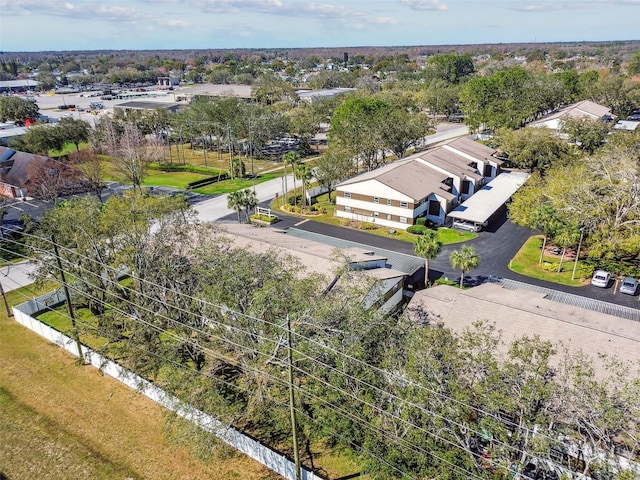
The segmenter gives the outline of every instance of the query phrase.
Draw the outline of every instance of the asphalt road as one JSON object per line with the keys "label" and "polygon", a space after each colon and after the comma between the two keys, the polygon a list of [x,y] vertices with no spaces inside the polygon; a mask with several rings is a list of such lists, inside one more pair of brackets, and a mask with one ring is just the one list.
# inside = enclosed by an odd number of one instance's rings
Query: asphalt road
{"label": "asphalt road", "polygon": [[13,290],[32,283],[34,281],[31,275],[35,271],[35,266],[27,261],[11,264],[4,267],[0,268],[0,282],[5,292]]}
{"label": "asphalt road", "polygon": [[[480,257],[480,267],[465,273],[465,285],[471,286],[478,285],[492,278],[505,278],[585,297],[626,306],[635,309],[640,309],[640,298],[638,294],[631,296],[614,292],[614,282],[604,289],[588,285],[577,287],[572,287],[535,279],[517,274],[509,269],[509,263],[527,239],[538,232],[515,225],[506,218],[506,208],[502,208],[496,215],[486,230],[479,233],[478,237],[465,243],[472,246]],[[343,239],[363,244],[407,254],[414,255],[413,246],[403,241],[374,235],[361,231],[344,228],[312,221],[302,221],[296,217],[284,216],[278,213],[283,219],[273,227],[284,229],[292,227]],[[458,282],[460,278],[460,271],[452,268],[449,259],[451,252],[460,248],[462,244],[444,245],[437,257],[429,261],[429,281],[444,278]]]}

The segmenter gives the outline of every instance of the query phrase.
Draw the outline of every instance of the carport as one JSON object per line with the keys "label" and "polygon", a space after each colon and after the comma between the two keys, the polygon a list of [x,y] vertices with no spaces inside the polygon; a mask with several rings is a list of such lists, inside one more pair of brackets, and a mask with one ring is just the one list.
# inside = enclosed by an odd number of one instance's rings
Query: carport
{"label": "carport", "polygon": [[525,172],[513,171],[504,171],[471,197],[457,207],[452,211],[448,213],[448,218],[470,222],[476,225],[482,225],[503,205],[508,201],[511,197],[525,182],[529,178],[530,174]]}

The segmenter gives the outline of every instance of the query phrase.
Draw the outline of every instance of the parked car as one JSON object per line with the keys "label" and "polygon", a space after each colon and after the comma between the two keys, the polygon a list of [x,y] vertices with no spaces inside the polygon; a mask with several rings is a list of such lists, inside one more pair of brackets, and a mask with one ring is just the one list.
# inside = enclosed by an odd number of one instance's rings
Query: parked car
{"label": "parked car", "polygon": [[620,293],[631,295],[635,295],[638,285],[638,280],[630,277],[625,277],[622,281],[620,287]]}
{"label": "parked car", "polygon": [[478,232],[482,229],[482,225],[476,224],[472,222],[461,220],[454,220],[452,226],[454,228],[465,230],[471,232]]}
{"label": "parked car", "polygon": [[602,270],[597,270],[592,277],[591,284],[598,287],[605,288],[608,286],[611,275],[609,272]]}

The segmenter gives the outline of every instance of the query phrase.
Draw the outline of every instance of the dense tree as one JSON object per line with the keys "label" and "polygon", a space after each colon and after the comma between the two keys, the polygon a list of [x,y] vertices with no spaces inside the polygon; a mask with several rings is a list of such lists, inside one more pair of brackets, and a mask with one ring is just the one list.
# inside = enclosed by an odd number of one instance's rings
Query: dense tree
{"label": "dense tree", "polygon": [[285,81],[280,79],[273,75],[263,75],[256,81],[256,89],[253,96],[257,101],[266,105],[271,105],[279,102],[283,102],[291,104],[295,103],[298,99],[293,86]]}
{"label": "dense tree", "polygon": [[55,134],[59,136],[65,142],[70,142],[74,144],[77,152],[79,150],[80,143],[86,142],[89,138],[90,128],[87,122],[79,119],[67,118],[63,118],[54,127],[56,131]]}
{"label": "dense tree", "polygon": [[386,126],[382,120],[386,116],[389,105],[381,99],[372,97],[353,97],[346,100],[335,110],[331,120],[329,139],[337,147],[347,152],[358,159],[358,163],[362,164],[366,169],[370,169],[380,162],[380,156],[384,149],[384,142],[382,138],[383,131]]}
{"label": "dense tree", "polygon": [[635,53],[633,57],[630,61],[627,67],[627,71],[630,76],[640,74],[640,51],[639,51]]}
{"label": "dense tree", "polygon": [[588,118],[571,118],[562,123],[561,131],[568,136],[569,140],[577,145],[582,149],[589,153],[593,153],[604,144],[611,129],[610,125],[598,119],[592,120]]}
{"label": "dense tree", "polygon": [[355,167],[353,159],[350,155],[332,147],[327,150],[325,154],[315,161],[314,175],[318,181],[320,185],[328,189],[329,193],[329,201],[331,201],[331,194],[338,183],[347,178],[355,171]]}
{"label": "dense tree", "polygon": [[564,158],[569,154],[570,148],[566,141],[560,138],[551,131],[544,128],[527,128],[516,130],[501,128],[496,132],[494,139],[503,155],[509,160],[510,165],[519,168],[523,168],[533,171],[543,171]]}
{"label": "dense tree", "polygon": [[430,87],[420,93],[418,101],[433,115],[441,115],[450,116],[456,114],[460,111],[459,100],[460,96],[459,91],[459,87],[443,85],[438,83],[432,83]]}
{"label": "dense tree", "polygon": [[14,121],[23,122],[28,119],[37,119],[39,110],[38,105],[33,101],[15,96],[0,96],[0,122]]}
{"label": "dense tree", "polygon": [[450,84],[454,84],[458,83],[473,73],[474,73],[474,65],[471,56],[468,54],[447,53],[445,54],[439,54],[429,57],[427,64],[431,68],[431,73],[434,77],[445,81]]}
{"label": "dense tree", "polygon": [[62,136],[59,135],[59,131],[54,126],[46,125],[35,125],[29,129],[21,139],[21,147],[26,151],[43,155],[48,155],[50,150],[59,150],[63,148],[65,142]]}
{"label": "dense tree", "polygon": [[535,212],[542,205],[546,205],[554,212],[553,216],[560,225],[576,225],[584,229],[588,257],[595,259],[625,260],[632,261],[640,255],[640,230],[638,224],[640,218],[639,187],[640,172],[637,159],[637,151],[630,145],[611,145],[604,148],[596,155],[566,164],[561,164],[551,167],[544,176],[534,175],[514,197],[510,207],[510,217],[518,224],[536,227]]}
{"label": "dense tree", "polygon": [[556,107],[564,100],[564,93],[561,82],[549,77],[533,76],[521,68],[515,67],[507,70],[501,70],[490,76],[474,78],[466,83],[461,89],[460,98],[462,109],[465,114],[465,123],[475,130],[482,128],[491,130],[501,127],[518,128],[535,117]]}
{"label": "dense tree", "polygon": [[301,139],[304,148],[308,148],[310,140],[318,131],[320,127],[319,125],[323,119],[317,110],[313,108],[313,106],[305,102],[299,104],[287,113],[289,119],[290,131],[292,133]]}

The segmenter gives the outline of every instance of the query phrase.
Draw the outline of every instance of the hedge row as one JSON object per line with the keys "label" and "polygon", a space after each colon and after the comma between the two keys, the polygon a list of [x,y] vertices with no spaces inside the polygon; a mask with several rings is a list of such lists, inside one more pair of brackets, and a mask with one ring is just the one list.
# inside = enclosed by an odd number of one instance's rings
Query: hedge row
{"label": "hedge row", "polygon": [[150,163],[148,166],[149,169],[162,171],[167,172],[186,172],[210,175],[214,176],[221,174],[225,174],[224,171],[217,170],[217,169],[193,165],[184,165],[164,164]]}

